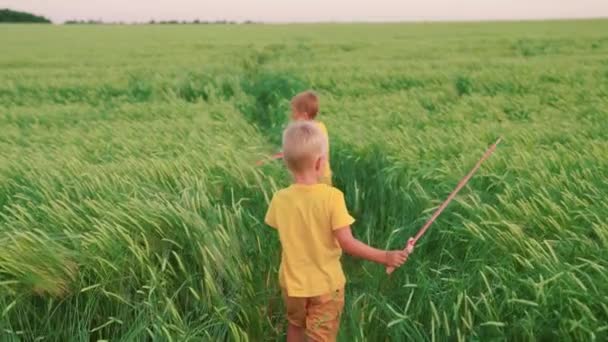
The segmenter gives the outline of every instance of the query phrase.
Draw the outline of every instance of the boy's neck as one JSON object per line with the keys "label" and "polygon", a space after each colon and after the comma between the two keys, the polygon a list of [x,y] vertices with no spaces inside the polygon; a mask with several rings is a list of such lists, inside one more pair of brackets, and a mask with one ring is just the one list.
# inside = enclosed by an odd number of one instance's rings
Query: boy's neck
{"label": "boy's neck", "polygon": [[300,173],[298,174],[293,174],[294,182],[294,184],[307,185],[313,185],[318,183],[318,177],[313,173]]}
{"label": "boy's neck", "polygon": [[303,116],[296,118],[295,121],[316,121],[316,117],[314,118],[313,118],[306,116]]}

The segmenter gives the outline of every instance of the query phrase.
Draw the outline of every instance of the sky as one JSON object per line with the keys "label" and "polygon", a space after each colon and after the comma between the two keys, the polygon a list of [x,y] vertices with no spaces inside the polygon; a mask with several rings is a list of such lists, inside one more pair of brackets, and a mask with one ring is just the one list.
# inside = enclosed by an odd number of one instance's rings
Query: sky
{"label": "sky", "polygon": [[0,7],[31,12],[48,18],[57,23],[72,19],[99,19],[106,21],[143,22],[151,19],[160,20],[176,19],[181,20],[214,20],[282,22],[357,21],[420,21],[501,20],[582,18],[608,17],[608,0],[361,0],[0,0]]}

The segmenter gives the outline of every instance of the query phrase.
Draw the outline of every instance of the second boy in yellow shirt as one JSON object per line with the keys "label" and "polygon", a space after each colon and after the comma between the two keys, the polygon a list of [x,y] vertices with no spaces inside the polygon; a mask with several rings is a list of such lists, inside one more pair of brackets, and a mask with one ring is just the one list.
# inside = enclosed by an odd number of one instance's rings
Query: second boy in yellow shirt
{"label": "second boy in yellow shirt", "polygon": [[321,177],[320,182],[330,185],[332,185],[332,173],[329,158],[329,138],[326,126],[320,121],[316,120],[319,110],[319,101],[317,96],[314,92],[309,90],[300,93],[293,97],[291,101],[292,117],[293,121],[300,121],[305,120],[314,122],[323,133],[327,141],[327,157],[322,177]]}

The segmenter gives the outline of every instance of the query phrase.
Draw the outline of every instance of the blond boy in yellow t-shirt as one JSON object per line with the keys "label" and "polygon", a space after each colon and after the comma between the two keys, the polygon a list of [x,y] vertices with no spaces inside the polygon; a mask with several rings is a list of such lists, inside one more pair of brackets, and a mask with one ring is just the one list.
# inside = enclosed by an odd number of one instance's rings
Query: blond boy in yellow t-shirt
{"label": "blond boy in yellow t-shirt", "polygon": [[282,248],[279,282],[282,289],[289,322],[287,336],[287,341],[303,341],[305,336],[314,341],[335,341],[340,323],[340,318],[344,304],[344,288],[346,280],[339,260],[343,250],[352,255],[382,264],[388,267],[399,267],[407,260],[410,250],[386,251],[373,248],[355,239],[352,235],[350,226],[354,221],[347,211],[343,193],[339,190],[318,181],[324,176],[327,150],[327,138],[317,125],[309,121],[295,121],[289,125],[283,134],[283,146],[284,160],[293,177],[292,185],[274,194],[265,218],[266,223],[277,230]]}
{"label": "blond boy in yellow t-shirt", "polygon": [[322,176],[320,179],[321,182],[332,186],[332,173],[329,158],[329,138],[327,128],[322,122],[317,120],[317,116],[319,111],[319,103],[318,96],[313,91],[309,90],[300,93],[293,97],[291,101],[292,117],[293,121],[301,121],[303,120],[315,122],[316,124],[321,130],[327,141],[327,156],[325,165]]}

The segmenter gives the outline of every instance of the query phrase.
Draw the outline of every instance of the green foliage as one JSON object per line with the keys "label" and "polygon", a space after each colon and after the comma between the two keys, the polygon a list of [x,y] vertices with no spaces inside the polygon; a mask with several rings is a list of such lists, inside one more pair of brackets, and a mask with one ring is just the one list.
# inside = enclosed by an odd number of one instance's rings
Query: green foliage
{"label": "green foliage", "polygon": [[473,86],[472,82],[468,77],[464,76],[458,76],[455,82],[455,86],[458,94],[460,96],[466,95],[470,95],[471,94],[473,90]]}
{"label": "green foliage", "polygon": [[177,83],[175,87],[175,92],[177,96],[189,102],[207,101],[213,96],[225,99],[230,99],[235,93],[235,86],[231,80],[227,78],[204,73],[191,72],[182,77]]}
{"label": "green foliage", "polygon": [[360,239],[380,248],[399,248],[414,234],[498,135],[505,140],[420,242],[407,264],[388,278],[380,266],[343,256],[348,284],[340,341],[605,340],[608,333],[608,200],[606,65],[608,21],[529,23],[251,26],[59,27],[51,31],[28,25],[6,25],[0,42],[10,52],[0,55],[0,230],[0,340],[94,341],[98,340],[283,341],[286,324],[276,277],[280,252],[277,234],[262,224],[267,202],[274,190],[287,184],[288,177],[280,162],[254,167],[255,161],[279,149],[281,131],[289,117],[289,98],[299,91],[311,88],[320,92],[320,118],[329,128],[335,185],[345,192],[349,208],[357,220],[353,232]]}
{"label": "green foliage", "polygon": [[285,119],[290,111],[289,100],[297,93],[307,88],[304,84],[298,77],[284,73],[268,72],[255,72],[246,76],[242,82],[242,88],[251,98],[249,102],[242,105],[240,108],[245,117],[254,123],[267,134],[269,140],[276,145],[280,144],[281,140],[281,133],[284,125]]}

